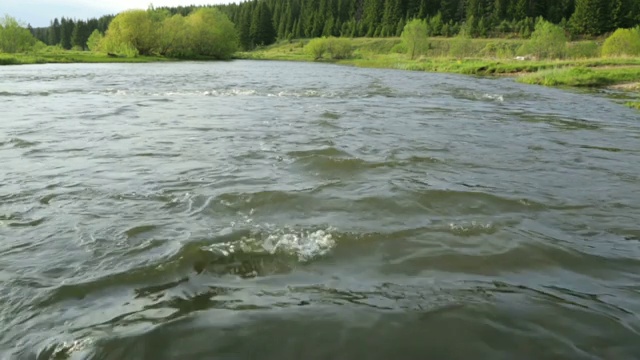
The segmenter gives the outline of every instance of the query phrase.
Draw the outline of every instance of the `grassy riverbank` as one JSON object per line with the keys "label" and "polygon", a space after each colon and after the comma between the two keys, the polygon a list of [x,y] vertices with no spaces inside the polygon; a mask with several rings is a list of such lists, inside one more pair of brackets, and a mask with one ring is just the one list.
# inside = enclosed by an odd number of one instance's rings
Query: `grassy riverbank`
{"label": "grassy riverbank", "polygon": [[[451,47],[456,46],[454,38],[440,38],[430,39],[429,50],[423,55],[414,59],[400,52],[400,38],[373,39],[369,38],[352,39],[353,51],[351,58],[335,60],[323,59],[317,61],[365,67],[453,73],[477,75],[509,75],[518,76],[518,80],[527,83],[551,86],[565,85],[570,86],[603,86],[627,82],[640,81],[640,58],[600,58],[593,49],[588,52],[593,56],[580,56],[583,52],[578,48],[587,48],[587,42],[572,43],[574,57],[557,60],[516,60],[516,50],[523,44],[523,40],[498,39],[470,39],[460,57],[449,56]],[[240,52],[235,57],[243,59],[302,61],[314,61],[313,57],[305,52],[304,47],[308,40],[300,40],[291,42],[284,42],[249,52]]]}
{"label": "grassy riverbank", "polygon": [[[315,59],[305,48],[309,41],[305,39],[281,42],[270,46],[247,52],[239,52],[235,54],[234,59],[305,61],[327,62],[360,67],[398,69],[405,70],[453,73],[484,76],[514,76],[518,82],[547,86],[600,87],[615,86],[632,94],[640,92],[640,58],[599,58],[598,42],[590,41],[576,42],[568,44],[566,58],[559,60],[517,60],[518,50],[527,41],[520,39],[469,39],[463,40],[452,38],[430,38],[428,50],[413,59],[404,51],[400,38],[356,38],[350,40],[352,50],[351,55],[344,59]],[[58,63],[143,63],[167,61],[178,61],[178,59],[154,56],[115,57],[102,53],[60,50],[35,52],[22,54],[0,54],[0,65]],[[640,103],[634,100],[625,104],[635,108],[640,108]],[[204,57],[190,60],[209,60]]]}
{"label": "grassy riverbank", "polygon": [[19,65],[36,64],[59,63],[144,63],[195,60],[216,60],[213,58],[204,56],[187,59],[179,59],[160,56],[110,56],[106,53],[98,52],[63,50],[53,52],[47,51],[11,54],[0,53],[0,65]]}
{"label": "grassy riverbank", "polygon": [[[412,59],[403,51],[400,38],[352,38],[352,55],[346,59],[324,59],[316,60],[304,49],[309,40],[287,41],[249,52],[238,53],[235,57],[243,59],[300,61],[316,61],[372,68],[384,68],[419,71],[440,72],[487,76],[514,76],[518,82],[536,85],[578,87],[605,87],[618,85],[619,89],[636,93],[640,90],[639,86],[619,86],[640,83],[640,57],[603,58],[599,56],[599,44],[594,41],[573,42],[567,45],[567,55],[563,59],[553,60],[516,59],[519,49],[525,41],[520,39],[467,39],[461,44],[458,38],[429,38],[429,49],[422,55]],[[640,109],[640,102],[630,101],[626,105]],[[450,56],[454,52],[459,56]]]}
{"label": "grassy riverbank", "polygon": [[35,64],[58,63],[143,63],[163,61],[170,61],[174,59],[152,56],[122,57],[113,57],[109,56],[105,53],[97,53],[85,51],[61,51],[59,52],[38,52],[11,54],[0,54],[0,65],[16,65]]}

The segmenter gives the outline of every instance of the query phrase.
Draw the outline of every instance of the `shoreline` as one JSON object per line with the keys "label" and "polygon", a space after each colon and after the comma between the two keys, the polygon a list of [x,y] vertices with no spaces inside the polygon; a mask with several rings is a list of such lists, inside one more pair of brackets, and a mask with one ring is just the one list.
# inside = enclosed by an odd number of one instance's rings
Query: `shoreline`
{"label": "shoreline", "polygon": [[[362,53],[355,49],[353,58],[336,60],[332,59],[315,60],[302,52],[302,47],[291,43],[273,45],[268,48],[236,53],[229,59],[198,58],[188,59],[167,58],[159,56],[111,57],[106,54],[81,51],[66,51],[54,53],[0,54],[0,66],[40,64],[101,63],[144,63],[167,62],[247,60],[270,61],[288,61],[318,63],[326,63],[367,68],[373,68],[458,74],[491,77],[510,77],[521,83],[554,87],[606,89],[623,92],[631,95],[640,94],[640,58],[599,58],[564,60],[523,60],[487,58],[467,58],[459,59],[447,57],[421,57],[412,61],[403,54],[390,53],[386,54]],[[626,105],[640,110],[640,96],[630,96]]]}

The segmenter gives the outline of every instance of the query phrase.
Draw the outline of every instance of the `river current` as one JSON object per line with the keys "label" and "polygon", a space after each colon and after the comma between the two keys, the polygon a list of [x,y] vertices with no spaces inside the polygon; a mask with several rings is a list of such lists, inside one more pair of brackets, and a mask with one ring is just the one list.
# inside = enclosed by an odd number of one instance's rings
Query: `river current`
{"label": "river current", "polygon": [[640,359],[640,115],[601,93],[523,85],[509,79],[360,68],[323,64],[264,61],[135,64],[77,64],[0,67],[0,359]]}

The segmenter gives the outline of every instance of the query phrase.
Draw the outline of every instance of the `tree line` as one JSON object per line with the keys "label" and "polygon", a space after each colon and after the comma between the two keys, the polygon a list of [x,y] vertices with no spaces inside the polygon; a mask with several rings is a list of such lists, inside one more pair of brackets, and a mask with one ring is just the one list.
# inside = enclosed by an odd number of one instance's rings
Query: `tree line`
{"label": "tree line", "polygon": [[[324,36],[347,37],[377,37],[400,36],[406,24],[413,19],[425,20],[428,36],[455,36],[462,28],[470,35],[476,37],[491,37],[518,36],[528,38],[534,30],[537,19],[541,18],[560,26],[569,33],[578,36],[598,36],[620,28],[631,28],[640,24],[640,1],[636,0],[249,0],[237,4],[211,5],[225,14],[235,25],[240,45],[245,49],[271,44],[278,39],[311,38]],[[36,38],[48,45],[59,45],[67,49],[74,47],[86,48],[90,35],[96,31],[104,35],[114,16],[108,15],[100,18],[87,20],[54,19],[47,28],[30,29]],[[185,17],[203,7],[193,6],[165,7],[155,9],[170,16],[179,15]]]}
{"label": "tree line", "polygon": [[[413,19],[426,20],[428,35],[437,36],[454,36],[464,27],[474,37],[497,37],[511,35],[529,37],[534,30],[537,19],[541,18],[551,23],[558,24],[571,34],[594,36],[601,35],[619,28],[630,28],[640,24],[640,1],[636,0],[250,0],[238,4],[220,5],[220,9],[225,12],[236,25],[243,47],[248,48],[258,45],[269,44],[277,39],[312,38],[324,36],[363,37],[377,37],[400,36],[406,23]],[[271,15],[271,24],[264,23],[262,18]],[[189,8],[182,8],[178,11],[184,11]]]}
{"label": "tree line", "polygon": [[50,22],[49,27],[32,28],[30,25],[28,28],[36,39],[47,45],[55,46],[59,45],[63,48],[69,50],[73,48],[86,49],[88,40],[91,34],[96,30],[104,34],[115,15],[105,15],[99,18],[91,18],[86,20],[61,17],[61,19],[56,18]]}

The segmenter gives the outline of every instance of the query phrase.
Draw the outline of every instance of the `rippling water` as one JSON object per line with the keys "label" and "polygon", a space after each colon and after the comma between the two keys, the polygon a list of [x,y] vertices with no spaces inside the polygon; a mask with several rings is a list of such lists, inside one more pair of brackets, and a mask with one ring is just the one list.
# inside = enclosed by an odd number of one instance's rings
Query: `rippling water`
{"label": "rippling water", "polygon": [[40,65],[0,68],[0,105],[0,355],[12,359],[233,359],[248,358],[281,359],[415,359],[427,356],[440,359],[638,359],[640,355],[640,119],[638,113],[600,95],[522,85],[509,80],[296,63],[237,61],[218,63]]}

